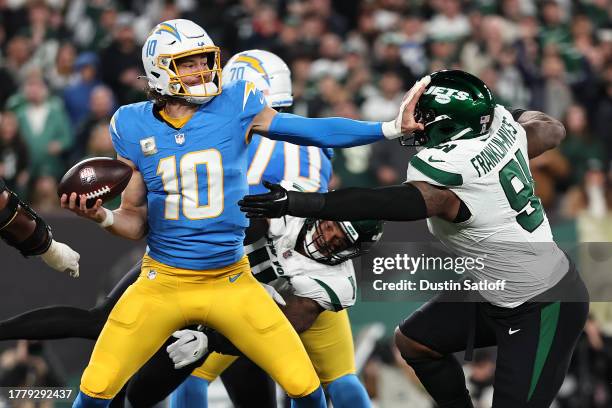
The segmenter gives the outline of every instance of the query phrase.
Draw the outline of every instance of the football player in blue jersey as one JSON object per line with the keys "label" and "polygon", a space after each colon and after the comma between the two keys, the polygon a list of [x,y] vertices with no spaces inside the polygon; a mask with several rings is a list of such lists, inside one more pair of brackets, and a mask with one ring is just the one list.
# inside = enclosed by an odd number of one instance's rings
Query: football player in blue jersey
{"label": "football player in blue jersey", "polygon": [[[284,311],[300,335],[320,379],[336,408],[352,408],[369,407],[370,403],[366,390],[355,374],[354,346],[346,307],[354,304],[354,286],[347,284],[355,276],[350,263],[336,269],[301,258],[305,263],[295,261],[290,264],[294,271],[283,267],[285,276],[302,274],[305,269],[310,271],[299,283],[295,282],[293,296],[288,297]],[[331,173],[331,149],[295,145],[288,142],[279,142],[254,134],[249,147],[249,167],[247,174],[250,195],[267,191],[262,180],[279,183],[283,180],[298,184],[308,191],[326,192]],[[237,54],[230,59],[223,70],[223,86],[238,80],[246,80],[253,83],[264,95],[269,106],[281,110],[293,104],[291,73],[285,62],[273,53],[262,50],[249,50]],[[206,397],[208,384],[217,378],[236,358],[232,356],[214,353],[172,395],[172,408],[207,407]],[[254,369],[244,373],[251,379],[248,383],[233,384],[224,377],[223,381],[236,405],[242,406],[241,399],[248,399],[248,405],[264,406],[265,401],[274,401],[274,387],[270,397],[254,399],[252,388],[256,386],[267,390],[265,379],[258,378],[262,371]],[[258,241],[246,247],[255,277],[261,282],[270,283],[279,276],[268,254],[260,249],[273,244],[262,244]],[[297,226],[291,230],[286,224],[282,229],[288,240],[300,242],[299,238],[311,223],[300,220],[290,224]],[[197,343],[193,342],[193,349],[187,354],[189,363],[198,359],[190,356],[203,354],[197,352]],[[333,307],[325,290],[332,292],[339,302]],[[268,233],[260,241],[271,242],[274,234]],[[375,226],[373,235],[379,236],[379,227]],[[195,336],[192,332],[184,331],[184,336]],[[279,246],[272,246],[277,252],[282,251]],[[364,229],[360,229],[363,236],[367,235]],[[262,390],[257,390],[257,396],[262,395]],[[338,229],[340,237],[345,235]],[[349,281],[342,278],[345,274]],[[249,367],[243,363],[240,367]]]}
{"label": "football player in blue jersey", "polygon": [[414,119],[414,105],[427,84],[425,79],[416,83],[400,106],[397,119],[387,122],[363,122],[340,118],[312,119],[277,112],[266,105],[264,96],[251,82],[237,81],[222,89],[219,49],[201,27],[188,20],[171,20],[159,24],[152,30],[142,49],[142,57],[152,101],[123,106],[112,117],[110,131],[118,159],[133,167],[134,173],[123,194],[120,208],[113,211],[104,208],[100,199],[92,208],[86,208],[84,199],[77,204],[77,194],[62,195],[61,204],[79,215],[97,222],[111,233],[130,239],[147,238],[148,250],[143,259],[141,275],[126,291],[112,310],[92,353],[91,359],[83,375],[74,407],[104,407],[129,379],[154,353],[171,333],[187,325],[204,324],[215,328],[230,340],[248,357],[270,374],[288,392],[296,406],[313,407],[326,406],[318,377],[297,335],[280,310],[251,274],[242,244],[247,221],[236,203],[247,193],[247,148],[253,133],[302,145],[349,147],[397,137],[424,127]]}

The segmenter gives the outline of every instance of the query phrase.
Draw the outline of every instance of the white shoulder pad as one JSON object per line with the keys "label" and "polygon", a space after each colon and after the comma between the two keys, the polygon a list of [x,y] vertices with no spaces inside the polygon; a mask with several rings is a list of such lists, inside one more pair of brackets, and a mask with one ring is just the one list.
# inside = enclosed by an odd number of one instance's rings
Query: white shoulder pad
{"label": "white shoulder pad", "polygon": [[470,140],[465,141],[451,142],[433,148],[429,148],[422,150],[412,157],[408,165],[406,182],[417,181],[422,181],[427,182],[433,185],[445,187],[458,187],[465,183],[466,174],[464,161],[468,163],[465,144]]}

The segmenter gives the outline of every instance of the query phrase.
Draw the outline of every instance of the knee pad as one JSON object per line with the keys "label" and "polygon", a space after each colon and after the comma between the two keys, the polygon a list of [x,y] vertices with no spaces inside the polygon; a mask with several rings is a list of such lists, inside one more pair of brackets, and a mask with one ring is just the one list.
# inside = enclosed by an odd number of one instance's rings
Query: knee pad
{"label": "knee pad", "polygon": [[118,370],[118,364],[113,356],[108,356],[102,361],[97,361],[89,364],[83,374],[81,381],[81,390],[88,395],[94,395],[98,398],[113,398],[114,396],[119,390],[110,390],[110,380],[115,377]]}
{"label": "knee pad", "polygon": [[[42,218],[13,192],[7,188],[4,181],[0,178],[0,237],[9,245],[14,247],[20,251],[24,257],[40,255],[46,252],[51,244],[52,240],[52,236],[51,229]],[[24,229],[28,227],[33,230],[28,236],[24,236]]]}

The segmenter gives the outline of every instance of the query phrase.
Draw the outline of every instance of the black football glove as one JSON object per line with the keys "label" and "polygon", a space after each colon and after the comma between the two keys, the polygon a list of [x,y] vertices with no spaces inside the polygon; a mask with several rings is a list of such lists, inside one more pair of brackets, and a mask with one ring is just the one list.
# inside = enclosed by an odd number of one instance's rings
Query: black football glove
{"label": "black football glove", "polygon": [[295,192],[289,192],[279,184],[274,184],[264,180],[263,185],[271,191],[267,193],[254,195],[246,195],[238,202],[241,211],[246,213],[247,218],[280,218],[287,214],[289,209],[289,194]]}

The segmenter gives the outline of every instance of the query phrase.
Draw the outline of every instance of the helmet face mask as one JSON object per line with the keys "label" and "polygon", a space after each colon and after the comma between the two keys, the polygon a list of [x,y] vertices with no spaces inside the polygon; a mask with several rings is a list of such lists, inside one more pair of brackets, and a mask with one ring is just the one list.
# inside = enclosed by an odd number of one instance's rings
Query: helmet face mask
{"label": "helmet face mask", "polygon": [[[221,70],[215,67],[220,67],[220,55],[218,49],[210,49],[215,47],[204,47],[186,52],[173,55],[162,55],[158,56],[158,67],[166,71],[170,77],[168,89],[173,97],[193,98],[214,96],[220,94],[220,89],[217,84],[221,75]],[[180,68],[181,60],[194,56],[201,56],[205,56],[207,60],[205,69],[182,73]],[[199,80],[197,85],[188,85],[184,79],[199,76]]]}
{"label": "helmet face mask", "polygon": [[[208,102],[215,96],[220,94],[222,89],[222,74],[220,60],[220,50],[214,44],[204,29],[191,21],[182,19],[165,21],[157,25],[149,35],[142,49],[142,59],[149,87],[154,91],[162,95],[180,98],[195,104],[202,104]],[[205,56],[207,60],[205,68],[188,72],[180,72],[180,60],[198,55]],[[199,75],[198,85],[188,85],[185,80]]]}
{"label": "helmet face mask", "polygon": [[432,147],[449,141],[479,137],[487,133],[492,123],[495,101],[489,89],[484,82],[469,73],[458,70],[443,70],[431,74],[431,81],[417,103],[415,109],[415,120],[425,125],[424,131],[417,131],[410,135],[400,137],[400,143],[405,146],[417,146]]}
{"label": "helmet face mask", "polygon": [[[306,219],[302,228],[300,235],[303,236],[303,248],[306,256],[320,263],[331,265],[337,265],[364,254],[379,240],[382,235],[382,221],[339,222],[314,219]],[[343,238],[339,239],[338,230],[336,230],[335,235],[331,242],[326,239],[325,229],[330,227],[330,223],[335,224]]]}

